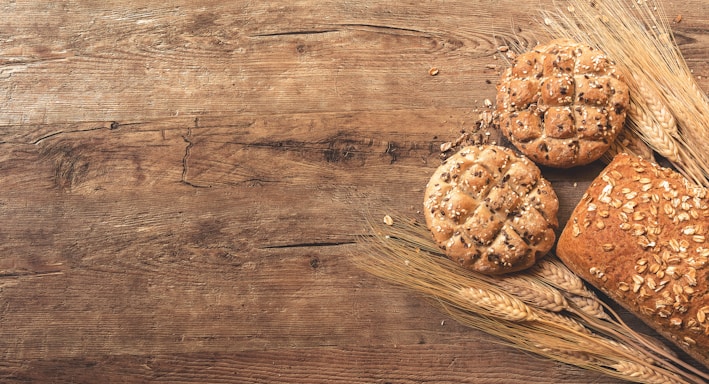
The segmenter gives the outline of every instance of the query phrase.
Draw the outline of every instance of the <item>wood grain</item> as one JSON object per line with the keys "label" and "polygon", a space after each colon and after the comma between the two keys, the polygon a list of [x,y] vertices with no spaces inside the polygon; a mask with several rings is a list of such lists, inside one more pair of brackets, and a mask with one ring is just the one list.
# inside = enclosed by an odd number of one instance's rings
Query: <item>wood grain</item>
{"label": "wood grain", "polygon": [[[355,239],[366,232],[362,215],[418,214],[424,184],[439,161],[439,145],[472,127],[485,98],[494,99],[496,78],[506,63],[496,52],[496,46],[514,41],[532,45],[543,35],[535,12],[552,1],[313,2],[181,1],[168,3],[118,0],[74,2],[1,1],[0,39],[0,379],[4,382],[105,382],[372,383],[615,382],[602,376],[513,350],[489,336],[454,323],[430,301],[356,270],[350,256],[366,252]],[[688,61],[704,88],[708,88],[709,11],[697,0],[663,5],[684,16],[675,29]],[[562,222],[601,165],[594,164],[574,173],[543,169],[561,197]]]}

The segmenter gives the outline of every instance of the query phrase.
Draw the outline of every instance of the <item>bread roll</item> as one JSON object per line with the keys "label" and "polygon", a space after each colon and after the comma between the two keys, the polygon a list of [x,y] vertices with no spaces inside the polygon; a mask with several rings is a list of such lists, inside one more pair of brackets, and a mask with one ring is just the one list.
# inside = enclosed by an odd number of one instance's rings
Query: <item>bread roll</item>
{"label": "bread roll", "polygon": [[582,198],[562,232],[557,247],[557,255],[570,269],[641,319],[658,332],[675,343],[705,365],[709,366],[709,266],[709,243],[706,239],[709,228],[709,200],[705,189],[694,185],[674,171],[626,154],[619,154],[592,183]]}
{"label": "bread roll", "polygon": [[512,144],[536,163],[554,167],[565,168],[587,164],[599,158],[609,147],[623,127],[629,102],[628,87],[616,72],[614,65],[604,53],[592,47],[565,39],[559,39],[538,46],[516,58],[511,67],[504,72],[497,87],[496,119],[503,133]]}
{"label": "bread roll", "polygon": [[424,213],[428,227],[431,231],[434,239],[445,251],[449,258],[460,263],[465,268],[487,274],[500,274],[528,268],[549,251],[556,239],[554,231],[558,226],[558,199],[550,184],[542,177],[539,168],[529,160],[507,148],[492,145],[466,146],[450,157],[435,171],[425,190]]}

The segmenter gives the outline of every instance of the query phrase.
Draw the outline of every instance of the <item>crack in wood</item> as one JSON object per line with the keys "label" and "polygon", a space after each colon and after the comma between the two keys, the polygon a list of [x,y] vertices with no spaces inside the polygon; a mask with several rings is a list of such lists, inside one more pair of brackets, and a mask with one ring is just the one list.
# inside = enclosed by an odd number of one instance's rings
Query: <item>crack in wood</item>
{"label": "crack in wood", "polygon": [[391,26],[385,25],[381,25],[361,23],[349,23],[345,24],[338,24],[344,27],[351,27],[372,29],[383,30],[409,32],[420,34],[428,34],[425,32],[420,30],[409,28]]}
{"label": "crack in wood", "polygon": [[266,245],[259,248],[264,249],[281,249],[298,248],[321,247],[332,247],[339,246],[356,244],[356,241],[352,240],[346,241],[322,242],[312,242],[294,243],[288,244],[270,245]]}
{"label": "crack in wood", "polygon": [[340,30],[336,29],[324,29],[322,30],[298,31],[287,31],[279,32],[265,33],[253,35],[253,37],[277,37],[281,36],[302,35],[306,35],[323,34],[337,32]]}
{"label": "crack in wood", "polygon": [[108,129],[104,126],[100,126],[86,129],[82,129],[66,131],[59,131],[50,133],[43,136],[39,138],[32,142],[33,145],[37,145],[46,140],[52,138],[65,134],[80,133],[90,132],[104,129]]}
{"label": "crack in wood", "polygon": [[[182,136],[183,140],[187,143],[182,161],[182,166],[183,166],[181,178],[181,183],[196,188],[210,188],[212,185],[201,185],[193,183],[187,180],[187,177],[189,166],[188,167],[189,160],[194,143],[192,140],[192,127],[188,127],[186,134]],[[194,128],[199,128],[199,119],[197,116],[194,120]]]}
{"label": "crack in wood", "polygon": [[40,277],[56,275],[61,275],[65,273],[60,270],[51,270],[44,272],[34,272],[30,271],[24,272],[0,272],[0,278],[10,278],[31,277]]}
{"label": "crack in wood", "polygon": [[[337,25],[348,28],[363,28],[375,30],[395,31],[402,32],[409,32],[419,34],[428,34],[425,32],[420,30],[409,28],[381,25],[361,23],[346,23]],[[253,35],[253,37],[278,37],[283,36],[306,35],[311,35],[332,33],[341,31],[340,29],[335,28],[331,29],[307,30],[282,31],[278,32],[262,33]]]}

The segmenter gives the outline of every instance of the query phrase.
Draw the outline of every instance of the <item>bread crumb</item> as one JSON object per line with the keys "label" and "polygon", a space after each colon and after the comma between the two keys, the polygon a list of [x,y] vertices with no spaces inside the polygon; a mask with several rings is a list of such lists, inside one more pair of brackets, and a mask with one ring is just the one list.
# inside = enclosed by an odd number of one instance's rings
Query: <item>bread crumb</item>
{"label": "bread crumb", "polygon": [[384,223],[389,226],[393,225],[393,220],[390,215],[385,215],[383,219]]}
{"label": "bread crumb", "polygon": [[439,74],[439,69],[435,67],[431,67],[428,72],[430,76],[435,76]]}

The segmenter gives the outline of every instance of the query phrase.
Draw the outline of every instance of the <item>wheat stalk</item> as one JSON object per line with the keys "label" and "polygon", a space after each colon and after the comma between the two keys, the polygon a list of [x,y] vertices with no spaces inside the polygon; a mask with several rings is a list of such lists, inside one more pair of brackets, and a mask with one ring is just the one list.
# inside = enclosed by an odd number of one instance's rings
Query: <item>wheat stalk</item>
{"label": "wheat stalk", "polygon": [[[515,323],[500,321],[494,321],[489,318],[463,309],[444,306],[453,319],[472,328],[480,329],[497,337],[497,342],[582,368],[597,371],[610,376],[630,381],[642,382],[640,373],[651,372],[658,368],[642,359],[634,358],[635,354],[619,347],[606,338],[593,334],[580,323],[566,316],[555,313],[547,313],[541,317],[539,322],[531,322]],[[620,372],[611,366],[620,365],[620,361],[624,362],[631,361],[644,369],[640,372],[632,372],[628,370]],[[669,383],[689,383],[684,379],[674,373],[670,372],[666,374],[672,379]]]}
{"label": "wheat stalk", "polygon": [[688,383],[697,381],[688,381],[676,372],[654,365],[657,361],[650,355],[641,350],[635,350],[606,337],[591,333],[584,325],[566,316],[555,313],[547,313],[541,317],[539,322],[512,323],[508,322],[496,322],[486,317],[457,308],[446,307],[449,314],[457,321],[470,327],[483,330],[499,338],[498,342],[559,361],[586,369],[597,371],[624,380],[643,383],[650,378],[664,377],[666,383]]}
{"label": "wheat stalk", "polygon": [[[492,277],[465,270],[442,255],[431,239],[428,229],[417,221],[396,218],[385,224],[380,220],[368,220],[374,234],[361,238],[362,243],[377,256],[355,258],[357,265],[371,273],[437,299],[458,322],[497,336],[501,342],[563,362],[631,381],[642,382],[649,377],[663,377],[677,383],[699,382],[695,372],[662,348],[631,330],[585,286],[581,280],[556,259],[550,256],[544,259],[536,274],[521,273],[508,276]],[[592,305],[595,300],[612,315],[602,319],[596,318],[598,308]],[[580,305],[574,304],[570,297],[583,299]]]}

